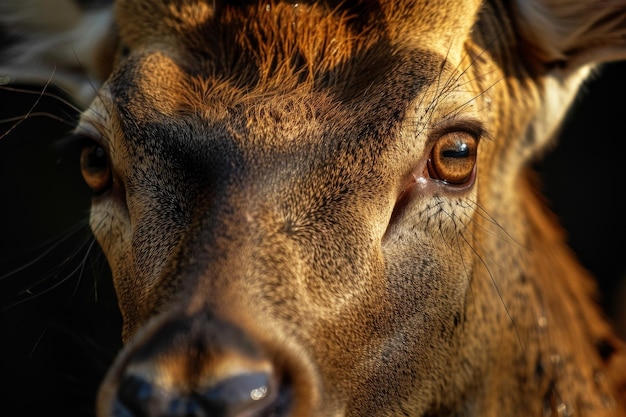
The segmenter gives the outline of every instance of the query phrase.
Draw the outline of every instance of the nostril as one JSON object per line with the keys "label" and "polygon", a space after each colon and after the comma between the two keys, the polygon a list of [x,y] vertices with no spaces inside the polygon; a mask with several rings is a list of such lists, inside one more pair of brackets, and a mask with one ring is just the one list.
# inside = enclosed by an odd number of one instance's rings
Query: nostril
{"label": "nostril", "polygon": [[127,375],[118,388],[118,394],[113,413],[115,417],[147,417],[151,416],[168,417],[188,417],[215,416],[223,417],[252,416],[263,416],[274,415],[278,410],[284,411],[289,401],[285,401],[283,389],[279,390],[274,387],[268,374],[260,372],[236,375],[223,380],[204,391],[194,391],[184,394],[156,386],[138,375]]}
{"label": "nostril", "polygon": [[115,402],[113,415],[116,417],[149,417],[153,416],[166,417],[199,417],[207,415],[200,404],[195,398],[187,396],[183,396],[175,392],[169,391],[154,385],[140,377],[135,375],[129,375],[123,381],[119,388],[117,401]]}
{"label": "nostril", "polygon": [[276,397],[270,390],[270,379],[266,373],[250,373],[233,376],[222,381],[202,394],[198,395],[198,399],[209,415],[226,416],[236,416],[244,412],[250,413],[261,409],[266,405],[270,403],[272,397]]}
{"label": "nostril", "polygon": [[147,400],[150,396],[152,392],[151,385],[137,376],[132,375],[125,378],[122,382],[118,390],[118,397],[115,403],[114,414],[117,417],[135,417],[148,415],[146,407],[147,407]]}

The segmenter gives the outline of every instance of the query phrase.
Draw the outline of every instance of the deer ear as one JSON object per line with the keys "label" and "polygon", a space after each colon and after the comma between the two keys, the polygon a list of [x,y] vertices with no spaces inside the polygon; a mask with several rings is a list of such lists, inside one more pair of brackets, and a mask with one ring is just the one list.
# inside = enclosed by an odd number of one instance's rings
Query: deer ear
{"label": "deer ear", "polygon": [[110,72],[114,49],[115,37],[112,30],[113,15],[111,6],[92,8],[82,8],[76,0],[1,0],[0,5],[0,30],[5,36],[0,45],[0,83],[40,84],[50,83],[66,91],[69,96],[79,104],[87,104],[95,95],[97,89]]}
{"label": "deer ear", "polygon": [[514,3],[516,23],[525,42],[525,46],[530,55],[545,65],[557,64],[565,67],[574,68],[591,63],[598,63],[626,59],[626,0],[581,0],[577,1],[561,0],[516,0]]}

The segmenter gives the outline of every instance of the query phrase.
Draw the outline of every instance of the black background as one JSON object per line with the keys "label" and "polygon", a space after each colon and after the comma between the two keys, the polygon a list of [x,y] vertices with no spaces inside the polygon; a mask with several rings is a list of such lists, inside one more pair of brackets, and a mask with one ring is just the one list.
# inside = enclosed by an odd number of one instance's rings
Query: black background
{"label": "black background", "polygon": [[[120,346],[120,317],[116,307],[107,267],[97,246],[89,247],[94,241],[86,225],[89,195],[80,177],[74,155],[58,152],[55,143],[66,133],[76,116],[74,111],[54,98],[0,88],[0,135],[8,133],[0,139],[0,347],[2,388],[0,392],[0,415],[34,415],[38,414],[93,415],[94,395],[101,378]],[[626,177],[626,136],[624,131],[626,88],[626,63],[607,65],[599,78],[589,83],[569,116],[558,147],[537,167],[541,170],[549,203],[568,230],[570,242],[585,265],[596,274],[602,295],[600,300],[608,315],[618,321],[626,298],[618,294],[624,282],[624,240],[626,223],[622,206]],[[32,109],[31,116],[17,125],[8,118],[27,114]],[[38,114],[52,111],[60,120]]]}

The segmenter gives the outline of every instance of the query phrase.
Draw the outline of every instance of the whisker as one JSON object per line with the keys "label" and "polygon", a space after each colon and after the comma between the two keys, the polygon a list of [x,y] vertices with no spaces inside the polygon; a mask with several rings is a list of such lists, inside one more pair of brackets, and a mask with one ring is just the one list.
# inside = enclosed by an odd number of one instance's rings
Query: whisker
{"label": "whisker", "polygon": [[[502,78],[497,80],[486,88],[474,96],[469,99],[465,102],[459,105],[450,111],[442,117],[443,121],[449,119],[453,114],[457,114],[463,108],[471,103],[479,97],[480,97],[486,93],[492,88],[504,79]],[[436,126],[439,123],[435,123]]]}
{"label": "whisker", "polygon": [[466,243],[479,260],[484,267],[488,275],[506,313],[512,325],[513,325],[518,342],[523,354],[526,355],[526,350],[519,331],[517,324],[510,311],[508,306],[503,297],[500,289],[493,274],[487,264],[485,260],[481,255],[469,242],[464,235],[463,231],[458,232],[458,237],[462,238]]}
{"label": "whisker", "polygon": [[[44,117],[58,121],[68,125],[68,126],[72,126],[75,124],[53,113],[47,112],[32,112],[27,115],[23,115],[5,118],[0,120],[0,124],[4,123],[8,123],[17,121],[22,122],[20,121],[26,117],[30,118],[37,117]],[[5,134],[0,139],[1,139],[10,132],[5,132]]]}
{"label": "whisker", "polygon": [[[517,324],[512,315],[506,303],[490,267],[487,262],[487,261],[474,245],[476,243],[480,244],[480,240],[472,239],[471,243],[464,234],[468,233],[472,235],[474,234],[467,226],[453,211],[447,211],[443,206],[443,202],[438,202],[439,210],[450,218],[458,231],[455,235],[457,240],[462,239],[474,254],[483,266],[488,275],[505,311],[515,330],[516,336],[521,349],[525,356],[526,352]],[[489,261],[497,266],[497,259],[489,259]],[[476,221],[469,216],[471,223]],[[485,216],[486,219],[491,216]],[[462,253],[462,252],[459,247],[459,252]]]}
{"label": "whisker", "polygon": [[[54,285],[36,295],[39,296],[53,290],[53,289],[66,282],[77,273],[78,278],[70,295],[61,309],[57,313],[46,325],[36,340],[30,353],[31,358],[32,357],[40,342],[43,337],[47,332],[52,324],[56,321],[69,306],[71,302],[74,298],[78,290],[84,271],[87,260],[95,243],[95,239],[91,239],[90,243],[85,254],[76,268],[72,270],[68,276]],[[85,245],[81,245],[82,248]]]}
{"label": "whisker", "polygon": [[[473,56],[468,65],[455,75],[454,71],[441,86],[441,76],[444,72],[446,62],[450,51],[449,47],[445,58],[441,63],[434,96],[424,112],[428,117],[426,125],[430,123],[437,107],[441,101],[449,95],[458,90],[458,88],[487,76],[495,70],[479,75],[460,84],[458,82],[476,63],[481,56],[504,34],[501,32],[491,40],[480,52]],[[501,81],[503,79],[499,79],[464,103],[443,116],[442,120],[446,120],[459,111],[464,107],[484,94]],[[460,63],[464,61],[462,59],[455,69],[458,70]]]}
{"label": "whisker", "polygon": [[[498,229],[503,232],[508,239],[506,240],[514,242],[518,246],[527,250],[531,249],[530,247],[520,241],[508,232],[492,215],[480,205],[477,201],[467,200],[467,202],[473,205],[476,209],[474,212],[479,215],[493,225]],[[500,235],[493,233],[489,230],[479,225],[485,232],[489,233],[494,237],[500,239]],[[467,215],[471,221],[476,222],[471,216]]]}
{"label": "whisker", "polygon": [[33,289],[48,281],[53,278],[57,277],[64,269],[75,257],[78,254],[86,247],[87,256],[91,251],[96,241],[95,238],[91,237],[86,240],[74,250],[75,251],[60,264],[56,268],[34,283],[30,285],[25,289],[19,292],[21,294],[27,294],[27,297],[4,306],[0,311],[6,311],[28,301],[35,299],[53,290],[66,282],[76,274],[81,269],[84,258],[78,266],[70,271],[64,278],[57,281],[40,291],[34,293]]}
{"label": "whisker", "polygon": [[50,85],[52,81],[56,69],[54,69],[46,82],[42,88],[41,92],[38,93],[35,101],[27,112],[22,119],[17,121],[6,131],[0,135],[0,141],[7,136],[22,123],[29,118],[31,113],[33,113],[34,109],[39,103],[46,92],[47,89]]}
{"label": "whisker", "polygon": [[[476,301],[476,297],[474,295],[474,291],[472,285],[472,279],[473,275],[470,270],[464,257],[463,256],[463,252],[461,248],[461,243],[458,236],[455,236],[456,248],[462,263],[465,274],[467,276],[469,292],[475,305]],[[440,226],[439,231],[443,243],[448,246],[449,250],[453,250],[453,246],[447,240],[443,231]]]}
{"label": "whisker", "polygon": [[[0,85],[0,90],[3,90],[23,94],[37,95],[53,99],[60,103],[77,112],[81,112],[81,108],[80,108],[62,96],[61,95],[46,91],[45,89],[41,91],[32,89],[15,87],[10,85]],[[52,82],[48,82],[46,86],[50,84]]]}
{"label": "whisker", "polygon": [[63,235],[47,242],[42,243],[37,247],[49,246],[46,250],[33,259],[24,264],[19,267],[0,275],[0,282],[19,273],[39,262],[51,253],[63,243],[72,237],[77,233],[89,226],[85,222],[81,222]]}

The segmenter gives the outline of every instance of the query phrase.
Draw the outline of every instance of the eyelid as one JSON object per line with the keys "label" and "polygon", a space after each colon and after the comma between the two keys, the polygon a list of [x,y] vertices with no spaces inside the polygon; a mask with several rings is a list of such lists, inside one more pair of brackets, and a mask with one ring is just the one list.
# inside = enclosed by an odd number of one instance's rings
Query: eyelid
{"label": "eyelid", "polygon": [[83,143],[84,138],[85,137],[75,132],[73,132],[57,140],[54,144],[54,148],[60,151],[60,152],[64,152],[81,147]]}
{"label": "eyelid", "polygon": [[68,136],[69,139],[76,142],[78,147],[82,148],[86,146],[95,144],[103,148],[108,155],[110,152],[110,144],[108,140],[102,135],[98,133],[95,129],[78,129]]}
{"label": "eyelid", "polygon": [[82,120],[74,130],[73,134],[81,136],[94,142],[102,146],[107,147],[107,136],[103,133],[106,132],[103,127],[99,128],[98,124],[93,123],[88,121]]}
{"label": "eyelid", "polygon": [[444,135],[453,132],[465,132],[473,136],[477,140],[479,141],[483,139],[490,139],[483,122],[476,119],[467,119],[463,120],[447,120],[437,123],[430,132],[429,142],[434,142]]}
{"label": "eyelid", "polygon": [[74,131],[55,141],[52,148],[61,155],[66,156],[74,154],[81,151],[81,149],[90,144],[96,144],[104,148],[108,153],[109,149],[108,144],[100,135],[93,135],[83,131]]}

